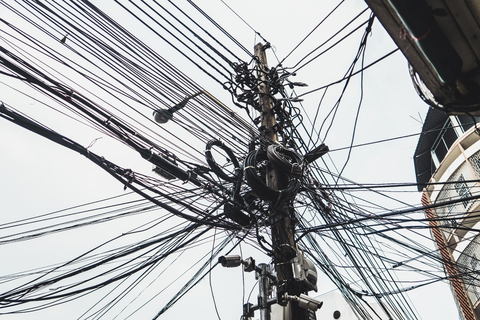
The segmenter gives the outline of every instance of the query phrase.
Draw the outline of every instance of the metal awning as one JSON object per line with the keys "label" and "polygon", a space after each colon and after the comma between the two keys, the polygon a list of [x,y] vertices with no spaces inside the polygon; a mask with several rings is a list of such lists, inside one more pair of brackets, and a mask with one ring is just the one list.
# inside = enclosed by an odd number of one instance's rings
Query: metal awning
{"label": "metal awning", "polygon": [[438,103],[445,107],[450,114],[462,114],[469,112],[480,116],[480,3],[475,0],[365,0],[407,59],[415,71],[433,95]]}

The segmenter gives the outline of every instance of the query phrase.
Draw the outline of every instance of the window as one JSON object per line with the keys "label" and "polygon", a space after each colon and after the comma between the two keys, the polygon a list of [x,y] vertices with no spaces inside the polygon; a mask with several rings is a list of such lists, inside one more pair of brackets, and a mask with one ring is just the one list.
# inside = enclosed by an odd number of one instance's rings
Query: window
{"label": "window", "polygon": [[478,264],[478,261],[475,254],[472,257],[472,258],[470,262],[472,269],[473,270],[475,271]]}
{"label": "window", "polygon": [[450,147],[451,147],[458,137],[456,132],[452,125],[452,122],[449,120],[447,120],[443,128],[440,132],[437,138],[432,147],[431,151],[432,155],[432,159],[436,160],[436,168],[439,165],[446,155]]}
{"label": "window", "polygon": [[[466,183],[464,178],[463,175],[460,175],[460,176],[455,184],[455,189],[460,198],[462,199],[466,198],[471,197],[471,194],[467,184]],[[468,200],[466,201],[462,201],[463,206],[466,208],[467,208],[469,202]]]}
{"label": "window", "polygon": [[451,227],[454,229],[456,228],[458,224],[456,219],[451,219],[450,222]]}

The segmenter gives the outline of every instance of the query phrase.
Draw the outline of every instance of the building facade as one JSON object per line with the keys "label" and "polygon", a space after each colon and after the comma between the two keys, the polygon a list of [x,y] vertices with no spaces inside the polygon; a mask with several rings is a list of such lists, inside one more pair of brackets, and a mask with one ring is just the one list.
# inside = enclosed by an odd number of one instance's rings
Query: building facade
{"label": "building facade", "polygon": [[[425,120],[414,158],[418,187],[418,191],[423,191],[422,202],[426,208],[425,212],[431,226],[432,235],[436,242],[448,277],[458,305],[459,312],[463,319],[470,320],[480,320],[480,197],[480,129],[480,118],[469,116],[449,116],[442,112],[435,109],[430,109]],[[474,124],[478,121],[479,125]]]}

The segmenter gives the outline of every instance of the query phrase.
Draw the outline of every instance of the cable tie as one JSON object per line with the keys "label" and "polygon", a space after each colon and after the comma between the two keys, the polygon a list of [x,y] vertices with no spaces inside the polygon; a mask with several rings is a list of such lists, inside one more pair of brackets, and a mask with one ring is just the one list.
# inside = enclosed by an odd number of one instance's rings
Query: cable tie
{"label": "cable tie", "polygon": [[188,171],[188,175],[187,179],[183,181],[183,184],[185,184],[190,180],[192,175],[191,171]]}
{"label": "cable tie", "polygon": [[245,171],[247,169],[255,169],[255,166],[248,166],[244,167]]}
{"label": "cable tie", "polygon": [[146,160],[149,161],[153,156],[153,146],[148,150],[150,151],[150,155],[148,159]]}

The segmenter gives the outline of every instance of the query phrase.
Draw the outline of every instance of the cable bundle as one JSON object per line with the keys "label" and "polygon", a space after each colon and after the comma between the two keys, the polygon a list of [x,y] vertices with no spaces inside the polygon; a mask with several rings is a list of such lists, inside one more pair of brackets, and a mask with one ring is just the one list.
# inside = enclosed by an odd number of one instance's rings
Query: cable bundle
{"label": "cable bundle", "polygon": [[[242,178],[242,171],[239,164],[237,159],[230,148],[228,147],[222,142],[216,139],[212,139],[207,143],[205,152],[206,160],[213,172],[217,174],[221,179],[228,181],[236,181]],[[226,152],[230,160],[234,166],[234,174],[231,176],[224,172],[215,161],[212,155],[211,150],[213,146],[217,146]]]}
{"label": "cable bundle", "polygon": [[264,200],[277,201],[281,199],[288,199],[293,197],[298,191],[300,187],[300,181],[298,177],[293,176],[289,176],[289,181],[287,187],[281,191],[268,186],[262,179],[262,178],[259,174],[259,167],[265,167],[270,163],[266,151],[260,149],[250,152],[245,159],[245,167],[244,165],[245,176],[248,184],[252,189],[252,191]]}
{"label": "cable bundle", "polygon": [[267,149],[267,156],[269,161],[275,166],[283,171],[288,173],[296,177],[298,177],[302,175],[304,171],[304,166],[303,157],[301,156],[292,149],[288,149],[278,145],[270,145]]}

